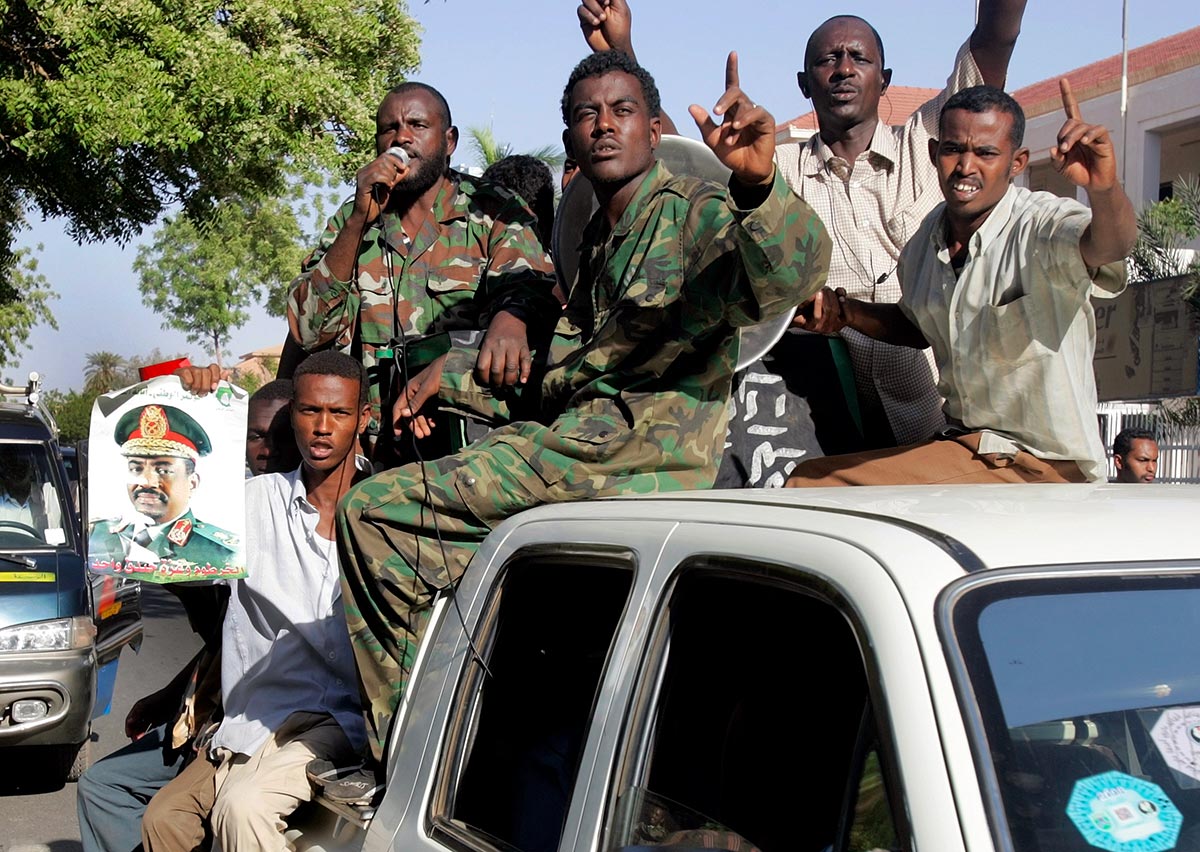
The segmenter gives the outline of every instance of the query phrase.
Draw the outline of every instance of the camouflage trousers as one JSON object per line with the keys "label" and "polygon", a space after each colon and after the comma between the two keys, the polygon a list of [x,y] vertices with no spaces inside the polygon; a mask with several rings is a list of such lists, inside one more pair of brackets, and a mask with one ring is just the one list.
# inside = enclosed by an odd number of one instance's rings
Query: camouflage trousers
{"label": "camouflage trousers", "polygon": [[510,445],[484,440],[459,454],[434,461],[410,464],[378,474],[354,486],[343,500],[338,516],[343,598],[350,635],[362,689],[363,710],[371,748],[376,760],[382,758],[394,714],[405,691],[437,593],[459,579],[492,526],[515,512],[552,500],[540,478]]}

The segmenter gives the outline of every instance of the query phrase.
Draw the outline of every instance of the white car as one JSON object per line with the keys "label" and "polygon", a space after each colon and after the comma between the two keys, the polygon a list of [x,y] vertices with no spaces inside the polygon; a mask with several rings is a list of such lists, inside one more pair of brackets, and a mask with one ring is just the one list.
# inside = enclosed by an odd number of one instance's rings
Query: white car
{"label": "white car", "polygon": [[297,847],[385,850],[744,850],[978,852],[1152,852],[1200,847],[1200,492],[1188,486],[960,486],[689,493],[543,507],[511,519],[490,535],[454,597],[439,602],[390,746],[387,793],[372,813],[341,809],[338,825],[292,831]]}

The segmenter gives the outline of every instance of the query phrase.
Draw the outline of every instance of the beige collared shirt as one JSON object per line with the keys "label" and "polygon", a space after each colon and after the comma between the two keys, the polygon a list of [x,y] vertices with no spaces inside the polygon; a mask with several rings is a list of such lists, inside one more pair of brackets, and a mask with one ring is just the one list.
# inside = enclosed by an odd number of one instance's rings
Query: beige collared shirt
{"label": "beige collared shirt", "polygon": [[[928,139],[936,137],[939,115],[946,100],[957,91],[984,82],[967,43],[961,46],[945,89],[910,116],[904,126],[892,127],[887,93],[880,101],[880,119],[868,150],[859,155],[851,170],[847,161],[834,155],[817,134],[806,141],[780,144],[776,154],[777,165],[789,186],[815,210],[835,241],[828,281],[829,288],[844,287],[852,298],[894,304],[901,296],[895,273],[902,248],[915,233],[926,215],[943,199],[928,151]],[[860,395],[880,401],[899,445],[926,440],[943,425],[934,365],[925,352],[891,346],[847,329],[842,332],[850,351]]]}
{"label": "beige collared shirt", "polygon": [[903,291],[899,306],[928,340],[940,372],[939,390],[945,398],[945,416],[971,429],[984,429],[979,452],[1011,455],[1018,447],[1046,460],[1075,460],[1089,480],[1103,480],[1107,464],[1099,434],[1093,361],[1097,326],[1090,297],[1111,298],[1126,287],[1126,270],[1123,262],[1102,267],[1093,280],[1081,257],[1078,242],[1091,221],[1091,211],[1076,201],[1012,186],[969,242],[967,260],[956,279],[945,239],[943,207],[934,211],[905,249],[898,268]]}

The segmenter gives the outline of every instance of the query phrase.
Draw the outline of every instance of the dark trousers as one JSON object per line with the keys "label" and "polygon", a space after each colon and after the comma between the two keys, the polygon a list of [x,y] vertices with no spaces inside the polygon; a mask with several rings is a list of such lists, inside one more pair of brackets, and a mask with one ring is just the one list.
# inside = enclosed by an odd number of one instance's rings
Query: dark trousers
{"label": "dark trousers", "polygon": [[83,852],[131,852],[142,849],[141,834],[142,816],[151,797],[175,777],[182,767],[183,757],[178,755],[172,763],[164,763],[163,741],[166,734],[166,727],[159,727],[90,767],[78,781],[77,790],[78,821]]}

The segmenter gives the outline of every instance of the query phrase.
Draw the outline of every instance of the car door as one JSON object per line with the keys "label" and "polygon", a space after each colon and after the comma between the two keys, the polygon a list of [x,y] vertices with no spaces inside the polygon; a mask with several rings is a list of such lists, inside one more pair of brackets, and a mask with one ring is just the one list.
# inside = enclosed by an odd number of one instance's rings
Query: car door
{"label": "car door", "polygon": [[[740,528],[727,523],[682,523],[672,533],[646,586],[652,614],[637,625],[629,644],[638,650],[637,660],[609,674],[623,680],[612,689],[628,703],[615,702],[609,718],[621,717],[619,741],[611,753],[597,747],[589,784],[577,783],[562,850],[672,848],[857,852],[873,849],[963,850],[964,846],[919,649],[905,602],[882,563],[847,539],[757,525]],[[931,559],[945,555],[929,546]]]}

